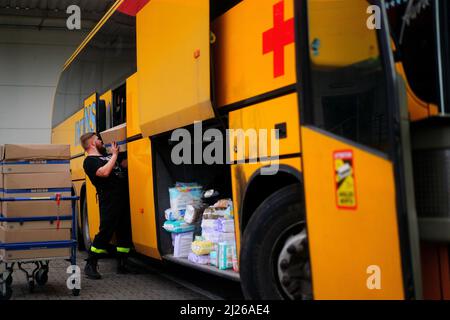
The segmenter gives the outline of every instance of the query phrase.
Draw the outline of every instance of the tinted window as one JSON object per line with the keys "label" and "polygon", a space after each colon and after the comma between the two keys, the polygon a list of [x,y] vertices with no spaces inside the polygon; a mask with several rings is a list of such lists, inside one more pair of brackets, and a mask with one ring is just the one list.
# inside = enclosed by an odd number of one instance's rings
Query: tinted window
{"label": "tinted window", "polygon": [[388,10],[393,39],[397,42],[398,60],[402,62],[408,82],[415,95],[425,102],[439,106],[441,113],[450,113],[450,38],[449,34],[450,22],[450,1],[429,1],[418,9],[418,3],[411,7],[409,15],[406,4],[396,5]]}
{"label": "tinted window", "polygon": [[82,108],[85,99],[95,92],[100,94],[123,83],[127,77],[136,72],[136,28],[135,17],[129,16],[116,11],[111,17],[94,36],[87,45],[61,75],[56,91],[54,104],[52,125],[54,127]]}

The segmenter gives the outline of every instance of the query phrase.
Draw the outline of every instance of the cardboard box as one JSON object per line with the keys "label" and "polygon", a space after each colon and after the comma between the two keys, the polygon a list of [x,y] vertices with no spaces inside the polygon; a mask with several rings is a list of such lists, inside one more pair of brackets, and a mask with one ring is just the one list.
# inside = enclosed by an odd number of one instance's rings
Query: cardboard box
{"label": "cardboard box", "polygon": [[119,151],[122,152],[126,151],[126,139],[127,135],[126,130],[126,123],[122,124],[107,130],[100,133],[102,140],[104,144],[107,149],[107,152],[110,153],[110,149],[111,143],[115,141],[119,146]]}
{"label": "cardboard box", "polygon": [[70,145],[43,144],[20,145],[16,144],[6,144],[4,147],[4,161],[17,160],[70,160]]}
{"label": "cardboard box", "polygon": [[16,174],[4,174],[3,178],[5,194],[10,198],[10,194],[23,194],[16,197],[24,197],[24,194],[29,194],[25,196],[35,193],[48,192],[53,189],[60,189],[71,188],[72,184],[70,172],[66,172],[64,173],[38,173]]}
{"label": "cardboard box", "polygon": [[50,229],[28,230],[7,230],[0,226],[0,243],[12,243],[33,242],[56,241],[71,240],[71,229]]}
{"label": "cardboard box", "polygon": [[13,173],[41,173],[64,172],[70,172],[70,160],[18,160],[14,161],[5,161],[2,166],[2,172],[6,174]]}
{"label": "cardboard box", "polygon": [[[52,197],[59,193],[64,197],[71,197],[71,178],[70,173],[37,173],[33,174],[7,174],[3,175],[4,191],[4,198],[31,197]],[[16,202],[12,201],[10,202],[2,202],[2,213],[4,217],[27,217],[42,216],[71,215],[72,211],[71,201],[61,201],[59,207],[55,201],[26,201]]]}
{"label": "cardboard box", "polygon": [[26,250],[8,251],[4,249],[0,250],[0,260],[3,260],[4,262],[18,260],[23,260],[30,259],[30,260],[46,258],[46,259],[57,258],[70,258],[70,248],[61,248],[57,249],[40,249]]}
{"label": "cardboard box", "polygon": [[[32,221],[30,222],[26,222],[22,223],[18,222],[0,222],[0,226],[9,231],[20,230],[26,230],[49,229],[57,229],[58,227],[56,220],[52,222],[48,221]],[[59,229],[70,229],[72,226],[72,220],[60,220],[59,225]]]}
{"label": "cardboard box", "polygon": [[[0,198],[1,200],[4,196],[4,194],[3,187],[4,189],[3,180],[3,175],[0,169]],[[0,202],[0,217],[2,213],[2,202]]]}
{"label": "cardboard box", "polygon": [[3,160],[4,154],[4,145],[0,145],[0,161]]}

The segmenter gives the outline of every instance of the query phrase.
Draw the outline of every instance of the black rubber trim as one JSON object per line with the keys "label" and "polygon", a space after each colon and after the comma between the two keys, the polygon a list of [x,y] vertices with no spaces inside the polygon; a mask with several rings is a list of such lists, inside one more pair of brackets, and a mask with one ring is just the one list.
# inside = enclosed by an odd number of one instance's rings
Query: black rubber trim
{"label": "black rubber trim", "polygon": [[254,158],[247,159],[232,161],[231,165],[242,164],[254,163],[267,161],[280,160],[293,158],[297,158],[302,156],[301,152],[297,153],[286,154],[277,156],[270,157]]}
{"label": "black rubber trim", "polygon": [[71,156],[70,160],[73,160],[84,156],[86,154],[83,152],[81,153],[76,154],[72,156]]}
{"label": "black rubber trim", "polygon": [[297,84],[295,83],[290,85],[283,87],[246,99],[227,105],[220,107],[219,111],[223,114],[238,110],[252,105],[261,103],[266,101],[284,96],[293,93],[297,92]]}
{"label": "black rubber trim", "polygon": [[133,142],[138,140],[143,139],[143,138],[142,134],[136,134],[138,135],[134,135],[130,137],[127,137],[126,140],[127,143]]}

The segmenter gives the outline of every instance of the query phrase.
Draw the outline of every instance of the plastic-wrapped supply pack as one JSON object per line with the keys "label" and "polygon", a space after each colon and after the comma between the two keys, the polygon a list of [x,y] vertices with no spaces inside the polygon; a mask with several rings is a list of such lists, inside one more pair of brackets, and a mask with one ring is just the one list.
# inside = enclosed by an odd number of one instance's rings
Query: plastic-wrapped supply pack
{"label": "plastic-wrapped supply pack", "polygon": [[173,211],[185,210],[187,205],[192,205],[201,203],[202,191],[202,186],[194,183],[177,183],[174,188],[169,188],[170,206]]}
{"label": "plastic-wrapped supply pack", "polygon": [[218,219],[203,219],[201,225],[202,230],[205,231],[214,231],[217,229],[217,225]]}
{"label": "plastic-wrapped supply pack", "polygon": [[213,249],[214,251],[214,243],[211,242],[206,240],[195,240],[192,244],[191,248],[193,253],[194,253],[197,255],[205,255],[209,254]]}
{"label": "plastic-wrapped supply pack", "polygon": [[202,235],[205,239],[206,240],[214,243],[218,243],[227,241],[229,242],[233,242],[235,241],[235,237],[234,233],[226,233],[213,230],[202,230]]}
{"label": "plastic-wrapped supply pack", "polygon": [[165,221],[163,227],[166,231],[176,233],[181,233],[193,231],[195,230],[195,226],[194,225],[190,225],[185,222],[182,220],[177,220],[175,221]]}
{"label": "plastic-wrapped supply pack", "polygon": [[209,254],[205,255],[198,255],[192,252],[188,254],[188,260],[194,263],[204,265],[208,265],[210,262],[210,258]]}
{"label": "plastic-wrapped supply pack", "polygon": [[188,257],[188,256],[191,251],[191,247],[193,240],[193,232],[187,232],[183,233],[179,233],[177,234],[173,237],[174,255],[172,256],[179,258],[184,258]]}
{"label": "plastic-wrapped supply pack", "polygon": [[215,225],[215,230],[220,232],[229,233],[234,233],[235,229],[234,228],[234,220],[224,219],[225,218],[220,218],[215,221],[217,221]]}
{"label": "plastic-wrapped supply pack", "polygon": [[190,205],[192,204],[186,205],[186,209],[184,215],[184,221],[189,224],[191,224],[197,222],[201,219],[205,206],[203,204],[199,203],[197,204]]}
{"label": "plastic-wrapped supply pack", "polygon": [[228,199],[222,199],[224,200],[220,200],[213,205],[206,208],[203,213],[203,218],[206,219],[215,219],[224,218],[233,219],[233,210],[232,201]]}
{"label": "plastic-wrapped supply pack", "polygon": [[213,266],[218,267],[218,256],[217,251],[213,250],[215,251],[211,251],[209,255],[210,265]]}
{"label": "plastic-wrapped supply pack", "polygon": [[218,246],[218,268],[221,270],[231,269],[233,266],[233,246],[235,246],[236,245],[232,242],[220,242]]}
{"label": "plastic-wrapped supply pack", "polygon": [[238,261],[237,252],[236,244],[233,244],[232,247],[232,261],[233,269],[235,272],[239,272],[239,265]]}
{"label": "plastic-wrapped supply pack", "polygon": [[169,208],[165,210],[165,219],[169,221],[173,221],[183,219],[185,215],[185,210],[177,210],[175,211],[170,208]]}

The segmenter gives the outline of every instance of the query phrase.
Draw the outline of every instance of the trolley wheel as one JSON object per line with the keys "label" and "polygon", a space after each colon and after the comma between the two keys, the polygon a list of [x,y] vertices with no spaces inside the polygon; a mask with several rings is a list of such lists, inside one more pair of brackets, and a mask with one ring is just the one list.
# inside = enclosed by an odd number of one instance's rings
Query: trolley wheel
{"label": "trolley wheel", "polygon": [[35,288],[35,284],[34,280],[30,280],[28,283],[29,287],[29,293],[33,293]]}
{"label": "trolley wheel", "polygon": [[40,286],[44,286],[47,283],[48,279],[48,269],[44,268],[40,268],[36,273],[35,275],[35,279],[36,283]]}
{"label": "trolley wheel", "polygon": [[6,292],[2,292],[4,291],[0,290],[0,301],[5,301],[10,299],[12,295],[12,289],[10,285],[6,285]]}
{"label": "trolley wheel", "polygon": [[80,289],[78,289],[74,288],[73,290],[72,288],[72,295],[75,296],[79,296],[80,294]]}

